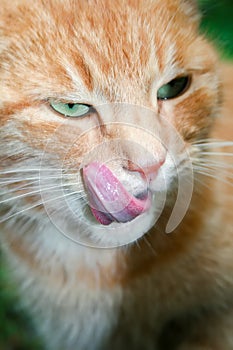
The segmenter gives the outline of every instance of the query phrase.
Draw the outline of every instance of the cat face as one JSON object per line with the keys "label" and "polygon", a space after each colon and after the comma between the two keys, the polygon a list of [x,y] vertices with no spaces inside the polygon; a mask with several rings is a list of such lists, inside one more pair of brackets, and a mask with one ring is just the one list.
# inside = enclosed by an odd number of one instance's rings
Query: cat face
{"label": "cat face", "polygon": [[215,71],[216,58],[211,48],[197,32],[198,17],[192,3],[184,0],[168,1],[119,1],[113,3],[109,1],[26,1],[3,2],[0,18],[1,42],[0,48],[1,62],[0,70],[1,82],[0,92],[1,158],[4,210],[3,220],[19,225],[24,218],[46,224],[49,219],[57,229],[73,240],[86,244],[106,246],[114,246],[128,243],[140,237],[155,224],[165,206],[174,206],[176,196],[181,191],[180,199],[186,197],[186,201],[178,200],[179,215],[175,212],[169,231],[177,225],[187,210],[192,195],[193,175],[190,154],[196,154],[195,142],[207,136],[217,111],[218,91],[218,81]]}

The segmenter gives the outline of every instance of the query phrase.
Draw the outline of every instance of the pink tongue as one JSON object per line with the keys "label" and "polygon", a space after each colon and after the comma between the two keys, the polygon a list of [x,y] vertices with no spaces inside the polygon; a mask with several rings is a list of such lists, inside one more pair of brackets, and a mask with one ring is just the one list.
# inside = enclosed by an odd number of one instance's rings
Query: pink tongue
{"label": "pink tongue", "polygon": [[103,225],[108,225],[114,221],[121,222],[127,222],[132,220],[149,208],[150,201],[148,197],[144,199],[138,199],[129,193],[122,184],[110,170],[103,164],[96,162],[92,162],[83,169],[83,176],[85,185],[88,193],[91,210],[95,218]]}

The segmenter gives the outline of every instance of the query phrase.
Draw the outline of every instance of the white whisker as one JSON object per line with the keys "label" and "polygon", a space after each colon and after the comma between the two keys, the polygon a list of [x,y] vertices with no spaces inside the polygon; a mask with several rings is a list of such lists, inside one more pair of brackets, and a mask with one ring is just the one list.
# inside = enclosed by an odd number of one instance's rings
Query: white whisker
{"label": "white whisker", "polygon": [[[39,172],[37,173],[46,172],[51,172],[49,173],[56,171],[60,172],[65,175],[66,173],[67,172],[63,171],[67,169],[60,168],[56,168],[50,167],[52,168],[33,168],[13,169],[6,171],[0,171],[0,175],[3,174],[21,173],[30,172]],[[75,171],[77,172],[81,170],[78,168],[68,168],[69,171]]]}
{"label": "white whisker", "polygon": [[217,156],[223,156],[232,157],[233,155],[233,153],[225,152],[216,152],[202,151],[202,155],[206,155]]}
{"label": "white whisker", "polygon": [[19,215],[20,214],[30,210],[31,209],[41,206],[44,203],[40,202],[38,203],[33,205],[29,207],[25,208],[21,210],[6,217],[3,217],[3,219],[0,219],[0,223],[2,223],[14,217]]}
{"label": "white whisker", "polygon": [[199,163],[205,166],[219,167],[228,168],[233,168],[233,164],[226,163],[224,162],[216,161],[212,159],[199,159],[201,160],[197,159],[194,159],[192,160],[198,164]]}
{"label": "white whisker", "polygon": [[78,200],[86,197],[86,196],[80,193],[78,193],[75,191],[74,191],[67,194],[63,194],[62,196],[58,196],[54,198],[50,198],[46,200],[43,200],[29,207],[25,208],[2,219],[0,219],[0,223],[2,223],[20,214],[35,208],[40,206],[43,205],[43,206],[50,202],[59,200],[60,199],[65,199],[70,196],[76,195],[76,200]]}
{"label": "white whisker", "polygon": [[222,182],[222,183],[226,183],[225,184],[233,186],[233,182],[229,181],[227,181],[227,179],[219,177],[220,176],[215,175],[215,173],[209,173],[208,171],[208,173],[204,171],[206,169],[196,169],[196,172],[199,174],[203,175],[207,177],[209,177]]}
{"label": "white whisker", "polygon": [[35,180],[36,183],[37,181],[38,183],[39,179],[38,177],[32,177],[30,178],[26,178],[22,179],[22,178],[17,179],[15,178],[10,178],[10,179],[6,181],[2,181],[1,180],[0,185],[8,185],[15,184],[19,182],[24,182],[28,181]]}
{"label": "white whisker", "polygon": [[219,164],[218,165],[214,164],[209,164],[201,163],[192,164],[194,169],[202,168],[204,170],[215,172],[220,172],[222,174],[226,174],[230,176],[232,173],[232,171],[233,167],[231,166],[226,167],[222,164],[223,165]]}
{"label": "white whisker", "polygon": [[33,182],[29,182],[25,184],[25,183],[19,186],[12,188],[14,189],[9,189],[4,192],[1,192],[0,190],[0,194],[1,196],[5,195],[21,190],[27,190],[31,188],[31,189],[35,188],[35,184],[39,181],[31,181]]}
{"label": "white whisker", "polygon": [[231,166],[227,167],[224,166],[224,164],[217,164],[219,165],[214,164],[214,165],[202,163],[196,163],[198,164],[193,164],[194,171],[200,169],[207,172],[214,173],[218,172],[219,173],[222,175],[226,174],[225,175],[230,177],[233,176],[232,169],[232,167]]}
{"label": "white whisker", "polygon": [[213,148],[222,147],[233,147],[233,142],[231,141],[219,141],[221,140],[217,141],[211,141],[211,138],[209,142],[208,140],[205,142],[197,142],[193,143],[193,145],[201,148],[204,147],[208,147],[209,149],[209,147]]}
{"label": "white whisker", "polygon": [[150,249],[154,256],[157,256],[158,255],[155,250],[154,248],[147,238],[145,234],[143,237],[143,239],[146,243],[149,249]]}
{"label": "white whisker", "polygon": [[202,143],[200,144],[211,142],[215,142],[215,143],[224,141],[220,139],[208,138],[203,138],[205,139],[200,139],[196,141],[195,141],[191,144],[195,145],[198,144]]}
{"label": "white whisker", "polygon": [[[14,177],[14,178],[11,177],[5,181],[1,181],[0,184],[1,185],[9,184],[13,184],[17,182],[36,180],[38,181],[47,180],[45,181],[52,179],[60,180],[64,179],[68,179],[72,178],[73,174],[62,174],[62,176],[49,175],[49,176],[44,175],[42,176],[35,176],[23,178],[21,177],[18,178]],[[1,174],[0,177],[1,179]]]}
{"label": "white whisker", "polygon": [[76,183],[62,184],[62,186],[60,185],[61,184],[48,187],[42,188],[44,187],[39,187],[39,189],[16,196],[0,201],[0,204],[2,204],[10,201],[20,199],[18,198],[23,198],[28,197],[32,195],[40,194],[44,192],[46,192],[50,190],[57,191],[62,191],[65,187],[69,187],[72,185],[78,185],[77,181]]}
{"label": "white whisker", "polygon": [[202,181],[198,178],[196,176],[195,181],[197,182],[201,185],[206,187],[206,188],[210,189],[211,187],[206,181]]}

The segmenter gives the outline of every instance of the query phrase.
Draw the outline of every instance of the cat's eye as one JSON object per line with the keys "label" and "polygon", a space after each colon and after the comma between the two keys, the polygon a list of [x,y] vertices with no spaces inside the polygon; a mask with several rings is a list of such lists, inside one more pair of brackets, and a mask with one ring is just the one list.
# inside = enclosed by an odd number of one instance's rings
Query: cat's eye
{"label": "cat's eye", "polygon": [[76,103],[64,103],[60,102],[50,101],[50,106],[57,112],[63,115],[63,116],[77,118],[77,117],[81,117],[85,115],[89,112],[91,108],[89,105]]}
{"label": "cat's eye", "polygon": [[183,77],[178,77],[172,80],[168,83],[160,87],[157,92],[157,98],[160,100],[165,100],[175,98],[179,96],[184,93],[187,89],[190,83],[190,77],[188,76],[181,76]]}

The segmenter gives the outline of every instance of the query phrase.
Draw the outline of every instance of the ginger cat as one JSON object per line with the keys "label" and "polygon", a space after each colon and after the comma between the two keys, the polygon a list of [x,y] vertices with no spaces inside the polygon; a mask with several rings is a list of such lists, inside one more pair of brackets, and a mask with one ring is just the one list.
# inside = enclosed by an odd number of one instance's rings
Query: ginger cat
{"label": "ginger cat", "polygon": [[230,65],[220,66],[214,48],[198,33],[199,15],[194,1],[188,0],[48,0],[2,0],[0,11],[0,72],[1,218],[1,247],[13,279],[17,284],[23,305],[31,313],[36,329],[43,340],[45,349],[78,350],[153,350],[175,349],[180,350],[233,350],[233,240],[232,217],[232,110],[233,70]]}

